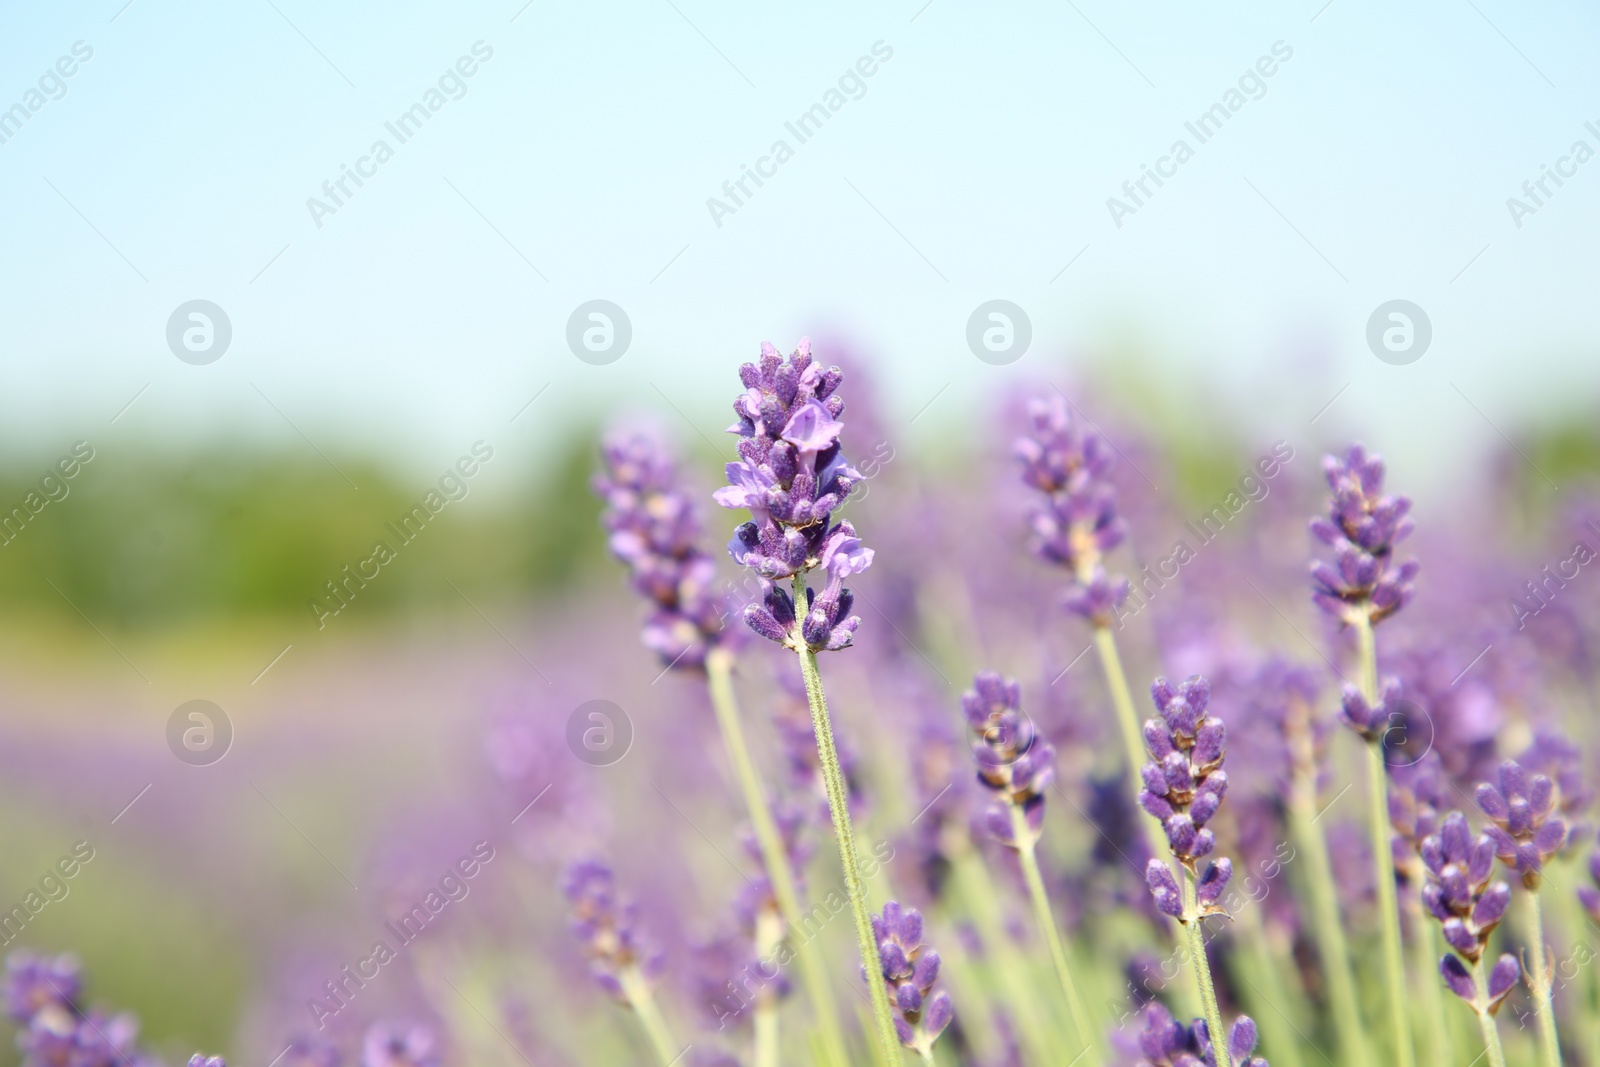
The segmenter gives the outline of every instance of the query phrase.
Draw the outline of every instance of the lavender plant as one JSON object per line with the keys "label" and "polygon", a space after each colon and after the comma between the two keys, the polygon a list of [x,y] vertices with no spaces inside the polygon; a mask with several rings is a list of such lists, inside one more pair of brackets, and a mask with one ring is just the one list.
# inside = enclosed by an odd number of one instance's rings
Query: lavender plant
{"label": "lavender plant", "polygon": [[947,992],[934,989],[941,963],[939,954],[922,944],[923,924],[921,914],[915,909],[902,909],[897,901],[886,902],[881,916],[872,917],[872,929],[881,962],[882,983],[894,1006],[894,1026],[900,1044],[915,1051],[926,1064],[934,1064],[932,1045],[953,1019],[952,1000]]}
{"label": "lavender plant", "polygon": [[[1162,826],[1170,852],[1182,871],[1177,878],[1166,860],[1151,858],[1145,876],[1158,909],[1176,920],[1182,928],[1209,1032],[1223,1033],[1220,1008],[1206,950],[1202,919],[1226,912],[1218,903],[1232,878],[1232,861],[1225,857],[1207,863],[1203,871],[1197,865],[1215,849],[1215,832],[1206,825],[1218,812],[1229,782],[1224,768],[1226,729],[1221,719],[1206,713],[1211,692],[1205,678],[1195,675],[1174,688],[1165,678],[1157,678],[1150,692],[1161,718],[1147,720],[1142,731],[1151,760],[1142,765],[1139,804]],[[1226,1050],[1218,1067],[1232,1067]]]}
{"label": "lavender plant", "polygon": [[[609,441],[602,449],[603,467],[592,486],[606,503],[603,519],[612,553],[629,568],[633,588],[653,605],[643,630],[645,645],[655,651],[667,668],[702,673],[728,755],[739,782],[777,908],[776,926],[764,932],[781,943],[802,916],[795,869],[747,745],[733,681],[738,630],[723,626],[732,604],[715,591],[715,563],[699,546],[701,530],[692,499],[682,488],[665,446],[652,437],[638,433]],[[799,963],[831,1061],[841,1067],[847,1060],[835,1001],[819,945],[809,941],[798,949]],[[769,1015],[763,1022],[775,1028],[777,1018]]]}
{"label": "lavender plant", "polygon": [[1382,740],[1394,709],[1378,685],[1375,626],[1400,610],[1411,599],[1418,563],[1396,561],[1394,548],[1413,531],[1408,497],[1383,494],[1384,465],[1380,458],[1353,444],[1342,459],[1326,455],[1322,468],[1331,493],[1327,517],[1312,520],[1311,533],[1334,551],[1334,565],[1320,559],[1311,565],[1315,603],[1325,612],[1356,632],[1359,647],[1358,686],[1347,687],[1345,699],[1346,720],[1366,743],[1372,842],[1382,924],[1386,990],[1396,1067],[1413,1067],[1415,1056],[1407,1008],[1402,946],[1388,826],[1386,776]]}
{"label": "lavender plant", "polygon": [[1439,968],[1449,988],[1472,1008],[1478,1019],[1491,1067],[1505,1067],[1506,1060],[1493,1018],[1521,975],[1515,956],[1503,953],[1486,978],[1482,961],[1491,935],[1503,918],[1510,902],[1510,888],[1504,881],[1491,883],[1496,853],[1496,840],[1486,833],[1473,838],[1465,815],[1454,811],[1445,816],[1437,833],[1424,837],[1419,851],[1428,877],[1420,895],[1431,916],[1441,924],[1444,937],[1453,951],[1441,957]]}
{"label": "lavender plant", "polygon": [[[854,597],[843,581],[871,566],[873,551],[864,546],[849,522],[831,519],[861,476],[846,460],[840,442],[844,402],[837,392],[843,372],[812,361],[809,340],[803,340],[788,358],[764,343],[759,364],[743,364],[739,373],[746,390],[734,402],[740,459],[726,466],[729,483],[714,496],[723,507],[748,510],[752,518],[738,527],[728,547],[735,561],[750,569],[763,582],[763,602],[746,606],[744,616],[752,631],[798,654],[813,720],[816,742],[864,969],[869,975],[880,970],[842,772],[816,654],[850,647],[860,619],[850,614]],[[869,983],[880,1056],[891,1063],[897,1040],[886,992],[877,983]],[[819,568],[827,577],[820,593],[809,585],[806,576]],[[791,592],[777,583],[790,579]]]}
{"label": "lavender plant", "polygon": [[[1140,1056],[1133,1067],[1218,1067],[1217,1051],[1210,1037],[1210,1030],[1205,1020],[1196,1020],[1190,1025],[1180,1024],[1160,1002],[1151,1002],[1141,1012],[1141,1027],[1130,1051]],[[1240,1067],[1269,1067],[1266,1060],[1253,1054],[1257,1041],[1257,1027],[1248,1016],[1240,1016],[1228,1031],[1224,1063],[1230,1062]]]}

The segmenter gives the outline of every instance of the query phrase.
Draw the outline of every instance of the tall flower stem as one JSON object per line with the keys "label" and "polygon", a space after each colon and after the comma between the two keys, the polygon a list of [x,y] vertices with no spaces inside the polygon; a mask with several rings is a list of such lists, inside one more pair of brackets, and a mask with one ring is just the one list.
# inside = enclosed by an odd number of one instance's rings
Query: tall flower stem
{"label": "tall flower stem", "polygon": [[[1379,912],[1382,925],[1384,966],[1396,1067],[1414,1067],[1416,1062],[1406,1007],[1405,976],[1388,812],[1387,775],[1380,737],[1366,744],[1370,818]],[[1370,707],[1379,706],[1374,629],[1369,617],[1358,613],[1352,623],[1357,633],[1360,653],[1359,683],[1362,694]]]}
{"label": "tall flower stem", "polygon": [[[1444,1010],[1444,988],[1436,979],[1437,963],[1442,945],[1435,926],[1424,912],[1419,895],[1414,892],[1407,896],[1407,907],[1414,935],[1412,950],[1415,977],[1422,989],[1422,1001],[1427,1023],[1425,1030],[1432,1036],[1434,1058],[1440,1063],[1455,1063],[1452,1030]],[[1426,1049],[1419,1049],[1426,1061]]]}
{"label": "tall flower stem", "polygon": [[[753,1067],[779,1067],[780,1060],[779,1045],[780,1025],[778,1000],[770,988],[759,994],[753,1020],[754,1039]],[[783,938],[785,923],[779,916],[764,909],[756,920],[756,949],[761,956],[768,957],[775,953]]]}
{"label": "tall flower stem", "polygon": [[[780,833],[773,818],[743,735],[737,701],[732,682],[733,656],[720,647],[709,653],[706,662],[708,687],[723,739],[743,792],[757,841],[780,909],[789,932],[801,930],[802,912],[793,871]],[[839,1015],[818,942],[810,939],[794,945],[800,968],[828,1057],[834,1067],[848,1067],[850,1062],[839,1022]]]}
{"label": "tall flower stem", "polygon": [[671,1067],[681,1054],[681,1050],[676,1049],[664,1020],[655,1001],[652,988],[636,968],[631,967],[622,971],[618,976],[624,994],[642,1026],[662,1067]]}
{"label": "tall flower stem", "polygon": [[1097,1047],[1096,1033],[1090,1022],[1075,980],[1072,975],[1064,944],[1055,922],[1037,860],[1034,832],[1029,826],[1020,806],[1011,805],[1013,837],[1037,921],[1046,939],[1057,976],[1062,988],[1078,1039],[1085,1050]]}
{"label": "tall flower stem", "polygon": [[[847,794],[815,654],[802,638],[796,644],[811,713],[820,763],[849,899],[868,985],[881,1057],[886,1064],[898,1064],[900,1047],[882,974],[882,963],[871,923],[847,799]],[[806,602],[803,576],[797,573],[795,580],[795,603],[801,611]]]}
{"label": "tall flower stem", "polygon": [[1182,874],[1183,908],[1184,916],[1181,921],[1187,950],[1196,979],[1208,1033],[1213,1035],[1213,1046],[1218,1058],[1218,1067],[1232,1067],[1226,1036],[1228,1032],[1224,1027],[1209,963],[1194,877],[1185,869]]}
{"label": "tall flower stem", "polygon": [[[1506,1067],[1505,1055],[1500,1041],[1494,1016],[1485,1008],[1474,1005],[1488,1058],[1488,1067]],[[1480,1004],[1488,1004],[1488,989],[1481,958],[1473,967],[1473,976]]]}
{"label": "tall flower stem", "polygon": [[1341,1062],[1348,1067],[1357,1067],[1371,1062],[1367,1046],[1342,918],[1334,892],[1336,885],[1325,837],[1317,821],[1314,802],[1308,806],[1298,788],[1291,803],[1291,821],[1297,839],[1310,868],[1303,882],[1309,896],[1313,916],[1312,931],[1325,973]]}
{"label": "tall flower stem", "polygon": [[1561,1063],[1558,1035],[1553,1010],[1551,983],[1546,960],[1541,903],[1539,890],[1529,890],[1526,894],[1529,929],[1529,963],[1535,1013],[1538,1025],[1541,1054],[1545,1067],[1560,1067]]}
{"label": "tall flower stem", "polygon": [[[1142,730],[1119,654],[1115,635],[1108,625],[1094,625],[1093,639],[1124,741],[1131,795],[1137,797],[1143,786],[1139,771],[1147,757]],[[1151,856],[1161,856],[1167,846],[1158,825],[1142,820]]]}

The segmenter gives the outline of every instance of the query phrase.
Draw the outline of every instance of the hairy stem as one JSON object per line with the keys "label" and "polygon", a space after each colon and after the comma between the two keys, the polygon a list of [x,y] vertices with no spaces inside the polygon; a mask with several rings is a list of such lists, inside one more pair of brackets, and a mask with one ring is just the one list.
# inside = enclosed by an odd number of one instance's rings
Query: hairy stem
{"label": "hairy stem", "polygon": [[1233,1067],[1227,1044],[1227,1033],[1224,1027],[1206,949],[1205,939],[1194,876],[1185,869],[1181,873],[1184,910],[1184,917],[1181,921],[1187,949],[1196,978],[1204,1016],[1218,1062],[1217,1067]]}
{"label": "hairy stem", "polygon": [[1038,866],[1034,836],[1019,805],[1010,805],[1013,836],[1037,922],[1046,939],[1057,976],[1061,986],[1076,1033],[1083,1049],[1088,1050],[1098,1044],[1075,980],[1072,975],[1064,945],[1051,910],[1046,889]]}
{"label": "hairy stem", "polygon": [[1505,1055],[1501,1045],[1494,1016],[1484,1007],[1488,1002],[1487,982],[1484,973],[1482,959],[1473,965],[1473,976],[1477,991],[1478,1005],[1474,1005],[1488,1058],[1488,1067],[1506,1067]]}
{"label": "hairy stem", "polygon": [[[1415,1067],[1415,1058],[1406,1002],[1405,978],[1389,821],[1386,771],[1381,738],[1366,744],[1369,783],[1370,817],[1379,911],[1382,925],[1385,979],[1396,1067]],[[1363,614],[1352,621],[1357,633],[1360,651],[1359,678],[1362,693],[1369,707],[1378,706],[1378,694],[1375,637],[1370,618]]]}
{"label": "hairy stem", "polygon": [[[1125,747],[1131,796],[1137,798],[1144,787],[1139,771],[1148,758],[1140,723],[1121,661],[1115,637],[1109,626],[1096,624],[1093,628],[1093,639],[1116,714]],[[1139,819],[1144,828],[1151,855],[1160,857],[1167,845],[1157,823]]]}
{"label": "hairy stem", "polygon": [[635,967],[627,967],[618,976],[624,994],[643,1028],[662,1067],[671,1067],[681,1054],[675,1047],[665,1022],[660,1013],[650,985]]}
{"label": "hairy stem", "polygon": [[1545,1067],[1561,1067],[1559,1041],[1553,1009],[1551,983],[1546,961],[1541,901],[1538,889],[1526,892],[1529,928],[1529,967],[1532,972],[1531,981],[1535,1013],[1538,1026],[1541,1054]]}
{"label": "hairy stem", "polygon": [[[724,649],[715,649],[708,655],[706,664],[709,691],[724,742],[739,781],[773,890],[789,934],[801,929],[802,910],[788,854],[769,807],[744,737],[732,680],[733,657]],[[848,1067],[850,1063],[839,1021],[840,1017],[822,957],[821,945],[812,938],[793,944],[809,999],[812,1003],[828,1058],[835,1067]]]}
{"label": "hairy stem", "polygon": [[[883,1061],[888,1064],[900,1063],[899,1043],[882,974],[881,958],[871,924],[848,805],[845,785],[815,654],[801,638],[796,643],[813,723],[817,747],[833,824],[871,1001],[877,1039]],[[797,575],[795,581],[796,613],[804,613],[806,603],[803,577]]]}

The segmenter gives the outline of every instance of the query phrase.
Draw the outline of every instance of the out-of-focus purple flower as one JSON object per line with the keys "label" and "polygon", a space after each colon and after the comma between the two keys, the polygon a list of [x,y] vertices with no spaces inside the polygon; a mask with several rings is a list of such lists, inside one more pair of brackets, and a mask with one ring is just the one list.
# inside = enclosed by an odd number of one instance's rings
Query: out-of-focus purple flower
{"label": "out-of-focus purple flower", "polygon": [[[1600,849],[1591,853],[1588,863],[1588,871],[1590,878],[1590,884],[1582,884],[1577,889],[1577,896],[1594,923],[1600,924]],[[1594,843],[1591,836],[1590,843]]]}
{"label": "out-of-focus purple flower", "polygon": [[[1221,720],[1207,713],[1210,695],[1209,684],[1197,674],[1174,688],[1165,678],[1157,678],[1150,691],[1161,718],[1146,720],[1143,733],[1151,759],[1140,771],[1144,787],[1139,796],[1140,805],[1163,825],[1172,854],[1197,881],[1201,916],[1221,911],[1217,905],[1232,875],[1231,861],[1224,859],[1208,865],[1204,873],[1197,870],[1197,861],[1213,852],[1216,834],[1206,825],[1218,811],[1228,785],[1227,773],[1222,768],[1225,755],[1226,729]],[[1160,910],[1181,918],[1181,897],[1175,914],[1170,894],[1178,884],[1164,860],[1151,859],[1145,875]]]}
{"label": "out-of-focus purple flower", "polygon": [[662,957],[646,943],[638,927],[636,904],[618,898],[614,873],[608,865],[598,859],[584,859],[569,865],[564,877],[563,889],[571,909],[571,928],[589,956],[596,979],[603,989],[625,1005],[629,1003],[622,979],[628,973],[636,971],[645,978],[657,977],[661,969]]}
{"label": "out-of-focus purple flower", "polygon": [[1402,885],[1418,885],[1424,874],[1419,850],[1425,839],[1438,831],[1444,805],[1446,784],[1443,769],[1436,754],[1430,752],[1413,764],[1391,768],[1388,778],[1388,807],[1393,834],[1391,840],[1396,876]]}
{"label": "out-of-focus purple flower", "polygon": [[57,1006],[69,1011],[74,1010],[82,994],[81,966],[73,955],[44,956],[25,949],[12,952],[6,959],[5,988],[6,1011],[12,1020],[24,1024],[47,1006]]}
{"label": "out-of-focus purple flower", "polygon": [[1379,742],[1396,724],[1396,717],[1400,704],[1401,685],[1398,679],[1390,677],[1384,680],[1379,690],[1377,704],[1370,704],[1356,686],[1347,684],[1343,687],[1339,720],[1367,742]]}
{"label": "out-of-focus purple flower", "polygon": [[436,1039],[432,1029],[424,1025],[412,1023],[378,1022],[369,1028],[363,1040],[362,1067],[438,1067],[440,1062],[436,1047]]}
{"label": "out-of-focus purple flower", "polygon": [[[1462,962],[1477,965],[1493,931],[1503,919],[1510,900],[1510,888],[1505,882],[1491,882],[1496,855],[1496,841],[1486,832],[1473,839],[1466,815],[1454,810],[1443,818],[1438,832],[1424,838],[1420,851],[1426,870],[1427,879],[1420,896],[1429,913],[1442,924],[1444,938],[1459,959],[1447,954],[1441,962],[1441,972],[1450,988],[1481,1011],[1496,1011],[1509,986],[1487,1004],[1479,1004],[1470,976],[1464,987],[1459,978],[1469,970]],[[1500,970],[1507,956],[1495,968]]]}
{"label": "out-of-focus purple flower", "polygon": [[322,1038],[301,1036],[294,1039],[284,1053],[283,1063],[285,1067],[341,1067],[343,1058],[337,1046],[331,1042]]}
{"label": "out-of-focus purple flower", "polygon": [[1058,395],[1029,402],[1030,433],[1016,440],[1013,451],[1021,465],[1023,481],[1042,495],[1030,512],[1031,548],[1041,559],[1068,569],[1073,581],[1064,598],[1066,608],[1098,625],[1107,625],[1130,594],[1126,578],[1109,576],[1102,563],[1103,556],[1123,541],[1127,526],[1117,513],[1114,489],[1107,477],[1111,462],[1111,450],[1104,438],[1073,416],[1064,398]]}
{"label": "out-of-focus purple flower", "polygon": [[1378,455],[1369,455],[1360,444],[1350,445],[1343,460],[1327,455],[1322,464],[1331,493],[1328,517],[1313,519],[1310,532],[1334,551],[1334,563],[1318,560],[1310,567],[1315,584],[1314,599],[1325,612],[1349,624],[1363,617],[1375,624],[1402,608],[1411,597],[1419,565],[1413,560],[1399,565],[1393,558],[1394,547],[1413,531],[1413,523],[1406,517],[1412,507],[1408,497],[1383,494],[1384,463]]}
{"label": "out-of-focus purple flower", "polygon": [[[763,342],[759,364],[743,364],[739,373],[746,390],[734,402],[737,421],[728,430],[740,436],[740,460],[727,465],[728,484],[713,495],[723,507],[748,510],[752,519],[737,527],[728,548],[734,559],[757,575],[767,587],[762,603],[746,606],[745,620],[759,635],[794,648],[802,642],[814,652],[848,648],[860,620],[850,614],[854,598],[842,582],[870,566],[874,551],[863,547],[850,522],[830,523],[832,515],[863,476],[844,458],[839,440],[844,402],[836,391],[844,375],[836,366],[826,368],[812,360],[809,341],[803,339],[787,359],[771,345]],[[806,605],[797,606],[789,593],[772,583],[821,567],[828,579],[820,593],[806,586]]]}
{"label": "out-of-focus purple flower", "polygon": [[1556,785],[1558,810],[1568,826],[1568,845],[1584,845],[1593,836],[1594,828],[1586,818],[1596,796],[1583,769],[1582,753],[1578,746],[1561,733],[1548,727],[1539,729],[1529,747],[1518,757],[1518,761],[1529,773],[1547,775]]}
{"label": "out-of-focus purple flower", "polygon": [[1506,760],[1500,765],[1497,784],[1480,783],[1475,794],[1479,808],[1492,824],[1486,831],[1495,844],[1496,854],[1503,863],[1517,872],[1528,889],[1536,891],[1540,884],[1545,863],[1567,844],[1567,825],[1558,813],[1559,796],[1554,782],[1544,774],[1530,774],[1516,760]]}
{"label": "out-of-focus purple flower", "polygon": [[896,1015],[894,1025],[903,1045],[926,1053],[953,1018],[953,1005],[947,992],[934,989],[940,966],[939,954],[922,944],[923,922],[917,909],[902,909],[897,901],[886,902],[882,915],[872,917],[873,932],[878,944],[884,981]]}
{"label": "out-of-focus purple flower", "polygon": [[214,1056],[208,1057],[202,1054],[196,1053],[189,1059],[188,1067],[227,1067],[224,1058],[219,1056]]}
{"label": "out-of-focus purple flower", "polygon": [[[1186,1026],[1175,1019],[1167,1008],[1158,1001],[1152,1001],[1141,1010],[1141,1028],[1130,1050],[1140,1056],[1134,1067],[1216,1067],[1216,1056],[1204,1019],[1198,1019]],[[1268,1067],[1267,1060],[1253,1055],[1257,1040],[1257,1026],[1248,1016],[1239,1016],[1229,1029],[1228,1054],[1235,1067]]]}
{"label": "out-of-focus purple flower", "polygon": [[608,440],[602,447],[603,470],[593,478],[593,488],[606,504],[602,519],[612,554],[629,568],[631,587],[652,605],[643,629],[643,642],[671,668],[702,669],[707,653],[734,633],[723,626],[729,608],[725,598],[715,591],[715,564],[697,543],[701,532],[691,497],[678,483],[675,467],[664,446],[648,435],[637,433]]}
{"label": "out-of-focus purple flower", "polygon": [[[1045,791],[1054,777],[1055,748],[1036,731],[1031,719],[1021,711],[1020,685],[993,672],[981,672],[975,677],[973,688],[962,696],[962,706],[973,735],[972,750],[978,766],[977,780],[994,793],[997,802],[988,812],[987,822],[994,835],[1012,848],[1032,847],[1038,836],[1044,815]],[[1032,837],[1026,841],[1015,840],[1011,808],[1021,809]]]}

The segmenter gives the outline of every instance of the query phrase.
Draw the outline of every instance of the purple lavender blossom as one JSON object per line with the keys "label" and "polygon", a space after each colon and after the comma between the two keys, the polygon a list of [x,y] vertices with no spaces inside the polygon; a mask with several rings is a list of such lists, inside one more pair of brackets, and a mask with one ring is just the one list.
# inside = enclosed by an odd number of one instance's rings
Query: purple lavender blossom
{"label": "purple lavender blossom", "polygon": [[1107,478],[1112,453],[1105,439],[1073,417],[1063,396],[1029,402],[1030,434],[1015,440],[1014,453],[1021,464],[1023,481],[1042,495],[1030,512],[1031,548],[1042,560],[1067,568],[1073,580],[1064,598],[1066,608],[1099,626],[1107,625],[1130,594],[1127,579],[1108,575],[1100,560],[1125,538],[1126,524],[1117,513],[1114,489]]}
{"label": "purple lavender blossom", "polygon": [[57,1005],[49,1005],[37,1014],[17,1036],[17,1048],[21,1052],[24,1067],[154,1067],[154,1061],[137,1048],[138,1022],[131,1014],[108,1015],[97,1010],[81,1013],[70,1012]]}
{"label": "purple lavender blossom", "polygon": [[[783,359],[771,344],[763,343],[760,364],[744,364],[739,372],[746,389],[733,403],[738,420],[728,431],[739,435],[740,460],[725,467],[730,484],[713,495],[724,508],[749,510],[753,519],[738,526],[728,548],[735,561],[751,569],[764,583],[763,603],[746,606],[745,620],[759,635],[792,648],[803,643],[814,652],[849,648],[860,619],[849,614],[854,599],[843,580],[870,567],[874,552],[864,547],[849,522],[829,523],[832,515],[862,478],[843,455],[839,439],[844,402],[836,392],[844,374],[836,367],[825,368],[812,360],[809,341],[803,338],[792,355]],[[776,582],[820,567],[828,576],[821,594],[806,586],[806,611],[798,618],[793,598]]]}
{"label": "purple lavender blossom", "polygon": [[1465,814],[1454,810],[1443,818],[1438,832],[1425,838],[1420,849],[1428,880],[1420,894],[1429,913],[1442,924],[1444,937],[1454,952],[1441,958],[1441,972],[1450,988],[1480,1011],[1495,1012],[1517,979],[1515,958],[1505,954],[1493,970],[1502,977],[1508,967],[1512,969],[1509,983],[1497,982],[1492,976],[1489,1002],[1481,1005],[1467,964],[1477,965],[1496,926],[1502,921],[1510,901],[1510,888],[1504,881],[1491,883],[1496,853],[1496,841],[1486,832],[1473,839]]}
{"label": "purple lavender blossom", "polygon": [[[1134,1067],[1216,1067],[1216,1056],[1204,1019],[1197,1019],[1189,1026],[1179,1023],[1160,1001],[1150,1001],[1141,1012],[1141,1029],[1133,1041],[1123,1040],[1121,1044],[1134,1046],[1128,1050],[1139,1056]],[[1228,1031],[1228,1055],[1236,1067],[1269,1067],[1265,1059],[1252,1055],[1258,1040],[1256,1024],[1247,1016],[1239,1016]]]}
{"label": "purple lavender blossom", "polygon": [[214,1056],[208,1057],[198,1053],[192,1056],[187,1067],[227,1067],[224,1059],[219,1056]]}
{"label": "purple lavender blossom", "polygon": [[[1200,874],[1196,864],[1215,848],[1215,833],[1206,825],[1219,809],[1229,781],[1222,767],[1225,755],[1226,729],[1220,718],[1207,714],[1210,691],[1206,680],[1197,674],[1174,688],[1165,678],[1157,678],[1150,691],[1161,718],[1146,720],[1143,733],[1152,759],[1140,770],[1144,786],[1139,797],[1140,805],[1163,825],[1172,854],[1196,881],[1201,916],[1221,912],[1217,904],[1232,876],[1232,862],[1225,858],[1213,862]],[[1185,921],[1181,890],[1168,864],[1158,858],[1149,860],[1145,876],[1160,911]]]}
{"label": "purple lavender blossom", "polygon": [[1587,817],[1595,796],[1583,767],[1582,753],[1578,746],[1557,730],[1542,728],[1536,731],[1533,741],[1517,760],[1529,773],[1546,775],[1555,783],[1558,800],[1558,810],[1568,825],[1568,845],[1586,844],[1595,831]]}
{"label": "purple lavender blossom", "polygon": [[1422,882],[1425,873],[1419,852],[1425,839],[1438,832],[1444,807],[1446,782],[1443,768],[1437,755],[1431,752],[1414,764],[1392,767],[1388,777],[1388,802],[1390,822],[1393,832],[1391,840],[1395,871],[1400,885],[1416,885]]}
{"label": "purple lavender blossom", "polygon": [[[993,835],[1012,848],[1030,847],[1038,838],[1044,813],[1045,791],[1054,777],[1055,749],[1038,734],[1030,718],[1021,711],[1020,685],[993,672],[981,672],[975,677],[973,689],[962,696],[962,706],[973,735],[972,750],[978,765],[977,780],[995,794],[996,802],[986,813],[986,822]],[[1011,814],[1013,808],[1021,810],[1033,838],[1027,841],[1016,841]]]}
{"label": "purple lavender blossom", "polygon": [[378,1022],[372,1025],[364,1036],[361,1067],[439,1067],[440,1060],[437,1053],[435,1035],[430,1027],[413,1023]]}
{"label": "purple lavender blossom", "polygon": [[646,978],[659,976],[662,957],[646,943],[637,926],[637,907],[630,901],[620,900],[616,891],[614,874],[609,866],[595,858],[573,863],[565,872],[563,889],[571,908],[571,928],[591,959],[592,970],[600,986],[621,1003],[629,1004],[622,980],[624,975],[635,969]]}
{"label": "purple lavender blossom", "polygon": [[1576,891],[1580,902],[1594,923],[1600,926],[1600,849],[1591,853],[1588,863],[1588,871],[1591,883],[1580,885]]}
{"label": "purple lavender blossom", "polygon": [[1559,794],[1554,782],[1544,774],[1530,774],[1515,760],[1505,760],[1498,770],[1498,784],[1480,783],[1475,794],[1479,808],[1492,824],[1485,832],[1494,841],[1496,854],[1507,867],[1516,870],[1528,890],[1538,890],[1545,863],[1566,846],[1568,826],[1558,814]]}
{"label": "purple lavender blossom", "polygon": [[922,944],[923,922],[917,909],[902,909],[897,901],[886,902],[882,915],[872,917],[873,932],[878,944],[884,981],[896,1014],[894,1025],[902,1045],[926,1053],[953,1018],[952,1002],[947,992],[933,989],[940,966],[940,955]]}
{"label": "purple lavender blossom", "polygon": [[82,993],[81,967],[76,957],[71,955],[44,956],[25,949],[12,952],[6,959],[5,996],[7,1013],[14,1022],[26,1023],[46,1007],[54,1006],[73,1011]]}
{"label": "purple lavender blossom", "polygon": [[707,653],[730,637],[723,624],[729,606],[715,590],[715,563],[699,546],[700,527],[690,496],[680,487],[672,461],[661,443],[642,433],[607,441],[602,447],[603,469],[593,480],[593,488],[606,504],[602,519],[612,554],[629,568],[631,587],[652,605],[642,632],[643,642],[670,667],[688,670],[703,669]]}
{"label": "purple lavender blossom", "polygon": [[1379,741],[1400,722],[1401,685],[1398,679],[1391,677],[1382,681],[1376,704],[1370,704],[1356,686],[1347,683],[1343,687],[1339,717],[1341,722],[1367,742]]}
{"label": "purple lavender blossom", "polygon": [[1314,600],[1324,611],[1347,624],[1363,617],[1374,625],[1401,609],[1410,599],[1419,565],[1415,560],[1398,565],[1392,556],[1395,546],[1412,532],[1414,524],[1406,517],[1412,505],[1409,497],[1381,494],[1385,468],[1380,456],[1368,454],[1360,444],[1350,446],[1343,461],[1333,456],[1324,456],[1323,469],[1332,494],[1328,518],[1313,519],[1311,533],[1334,550],[1336,567],[1320,560],[1312,564],[1311,573],[1316,585]]}

